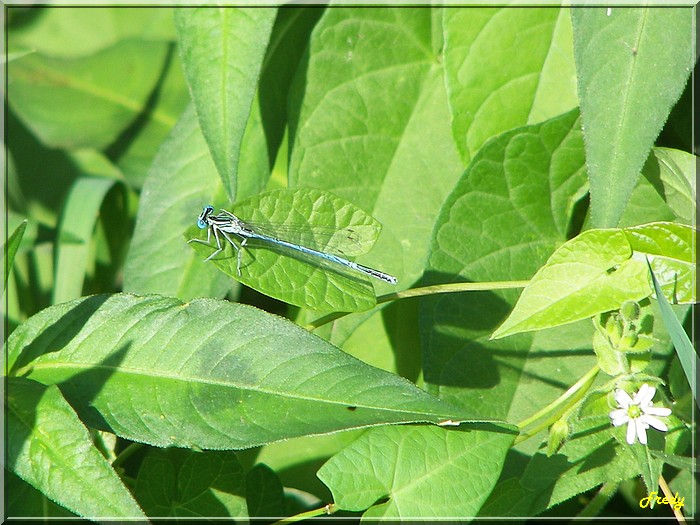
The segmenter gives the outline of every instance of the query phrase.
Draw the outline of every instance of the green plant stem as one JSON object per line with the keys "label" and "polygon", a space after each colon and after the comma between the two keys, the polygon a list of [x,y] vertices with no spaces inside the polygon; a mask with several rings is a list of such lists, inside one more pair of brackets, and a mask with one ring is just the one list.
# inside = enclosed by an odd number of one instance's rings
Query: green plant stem
{"label": "green plant stem", "polygon": [[[401,299],[447,293],[478,291],[486,291],[519,288],[524,288],[530,281],[497,281],[495,282],[463,283],[452,283],[427,286],[409,289],[398,292],[394,292],[377,297],[377,305],[398,299]],[[352,312],[335,312],[312,321],[304,327],[308,330],[313,330],[347,315]]]}
{"label": "green plant stem", "polygon": [[281,525],[298,522],[298,521],[323,515],[329,515],[333,513],[337,510],[335,503],[330,503],[320,508],[305,512],[292,516],[283,519],[273,523],[272,525]]}
{"label": "green plant stem", "polygon": [[[590,370],[561,396],[529,418],[518,424],[518,426],[521,430],[521,434],[516,438],[515,443],[518,443],[538,433],[545,428],[558,419],[564,412],[570,408],[584,396],[595,379],[601,368],[596,365]],[[532,425],[541,420],[542,420],[534,429],[524,433],[525,428]]]}
{"label": "green plant stem", "polygon": [[579,518],[593,518],[599,515],[604,506],[606,505],[619,488],[619,483],[605,483],[593,498],[576,517]]}
{"label": "green plant stem", "polygon": [[116,469],[122,465],[130,456],[138,450],[144,446],[140,443],[131,443],[118,455],[112,463],[112,467]]}

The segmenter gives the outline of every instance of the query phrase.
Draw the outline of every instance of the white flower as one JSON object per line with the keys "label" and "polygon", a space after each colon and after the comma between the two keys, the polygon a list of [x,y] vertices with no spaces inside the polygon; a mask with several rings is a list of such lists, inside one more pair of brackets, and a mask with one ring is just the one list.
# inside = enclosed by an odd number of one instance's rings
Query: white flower
{"label": "white flower", "polygon": [[636,394],[632,398],[624,390],[616,389],[614,396],[620,408],[611,411],[609,415],[615,427],[628,423],[626,438],[628,444],[632,445],[637,437],[642,445],[647,445],[646,431],[650,426],[664,432],[668,430],[668,426],[654,416],[667,416],[671,415],[671,409],[663,407],[654,407],[652,402],[656,389],[644,383]]}

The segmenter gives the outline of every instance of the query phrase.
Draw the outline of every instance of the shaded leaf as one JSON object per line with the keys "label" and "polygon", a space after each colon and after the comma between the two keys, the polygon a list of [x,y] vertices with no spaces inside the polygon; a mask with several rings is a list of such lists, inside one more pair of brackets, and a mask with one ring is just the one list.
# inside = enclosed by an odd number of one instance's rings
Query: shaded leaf
{"label": "shaded leaf", "polygon": [[110,465],[94,446],[86,428],[55,386],[46,386],[21,378],[10,378],[6,401],[7,417],[7,467],[51,499],[81,516],[88,517],[102,516],[116,518],[144,518],[143,513]]}
{"label": "shaded leaf", "polygon": [[280,480],[272,469],[264,464],[257,464],[247,473],[246,480],[246,495],[247,503],[250,515],[257,518],[264,517],[280,517],[285,516],[285,503],[283,486]]}
{"label": "shaded leaf", "polygon": [[162,517],[193,518],[210,517],[243,518],[246,523],[248,514],[245,499],[245,474],[235,454],[230,452],[198,452],[175,449],[158,450],[152,448],[141,463],[135,489],[135,494],[149,517]]}
{"label": "shaded leaf", "polygon": [[[440,27],[431,9],[341,8],[326,9],[311,35],[307,62],[303,62],[290,96],[290,146],[289,185],[324,189],[359,205],[382,224],[384,233],[364,263],[381,268],[398,277],[402,286],[408,286],[422,275],[428,253],[430,235],[440,206],[464,168],[451,135],[450,117],[440,56]],[[379,294],[394,290],[380,283]]]}
{"label": "shaded leaf", "polygon": [[27,221],[23,220],[17,227],[9,237],[3,246],[4,264],[4,283],[3,292],[7,287],[7,283],[8,277],[13,265],[14,259],[21,242],[27,226]]}
{"label": "shaded leaf", "polygon": [[[510,131],[490,141],[479,151],[443,208],[434,230],[431,256],[424,283],[507,281],[531,278],[557,247],[566,240],[576,203],[585,195],[584,149],[576,110],[546,122]],[[537,412],[539,404],[533,404],[532,399],[540,399],[543,405],[555,400],[596,361],[590,350],[591,322],[572,324],[563,329],[520,335],[496,341],[488,339],[515,304],[520,290],[450,294],[422,298],[420,318],[424,377],[429,391],[480,412],[517,421]],[[567,359],[552,359],[553,354]]]}
{"label": "shaded leaf", "polygon": [[144,105],[159,76],[167,50],[167,44],[157,42],[126,40],[85,58],[71,59],[58,59],[34,53],[11,62],[8,66],[8,100],[12,108],[35,135],[48,146],[69,148],[88,147],[100,149],[110,144],[127,125],[144,109]]}

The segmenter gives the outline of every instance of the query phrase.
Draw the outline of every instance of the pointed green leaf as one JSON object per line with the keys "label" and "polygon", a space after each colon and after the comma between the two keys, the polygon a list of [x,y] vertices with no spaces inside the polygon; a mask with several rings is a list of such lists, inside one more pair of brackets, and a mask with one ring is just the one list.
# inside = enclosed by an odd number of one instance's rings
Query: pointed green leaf
{"label": "pointed green leaf", "polygon": [[[377,303],[374,290],[367,276],[339,264],[260,240],[249,239],[238,259],[237,251],[222,236],[221,241],[225,250],[209,262],[233,278],[260,292],[292,304],[318,310],[352,311],[369,309]],[[368,252],[379,235],[382,226],[359,207],[332,194],[312,189],[298,188],[275,190],[255,196],[234,206],[229,211],[248,223],[255,224],[258,231],[300,245],[348,258]],[[209,246],[196,241],[189,244],[204,260],[216,250],[216,242],[212,234]],[[184,233],[187,240],[196,238],[206,242],[208,233],[193,226]],[[234,234],[234,241],[240,241]]]}
{"label": "pointed green leaf", "polygon": [[[416,426],[412,427],[389,427],[370,430],[349,446],[329,460],[318,472],[318,476],[332,490],[335,503],[343,510],[361,511],[370,508],[364,513],[363,519],[391,518],[398,519],[446,517],[474,517],[499,479],[506,454],[514,440],[514,435],[476,430],[466,432],[433,427]],[[389,500],[383,503],[375,503],[385,498]]]}
{"label": "pointed green leaf", "polygon": [[12,371],[46,384],[58,384],[82,418],[91,425],[129,439],[155,445],[222,449],[246,448],[287,438],[383,424],[421,421],[437,423],[449,419],[459,421],[468,419],[469,410],[458,410],[419,389],[405,379],[367,365],[290,322],[249,306],[202,298],[186,304],[170,297],[121,295],[94,296],[51,307],[32,317],[14,331],[6,345]]}
{"label": "pointed green leaf", "polygon": [[579,99],[585,136],[587,164],[590,179],[592,220],[595,227],[613,227],[617,225],[649,152],[671,109],[682,93],[695,60],[692,42],[694,16],[692,8],[670,8],[664,7],[615,8],[608,14],[605,7],[572,10],[572,16]]}
{"label": "pointed green leaf", "polygon": [[135,117],[143,111],[147,99],[158,79],[167,51],[167,45],[161,42],[126,40],[87,57],[75,59],[60,59],[34,53],[11,62],[8,66],[8,102],[31,131],[48,146],[69,148],[88,147],[100,149],[110,144]]}
{"label": "pointed green leaf", "polygon": [[54,287],[52,291],[52,303],[55,304],[74,299],[82,295],[83,286],[89,262],[90,252],[90,241],[93,236],[100,208],[106,195],[116,184],[115,180],[106,178],[90,177],[80,177],[72,186],[63,208],[59,228],[59,237],[55,250],[56,255]]}
{"label": "pointed green leaf", "polygon": [[696,302],[696,258],[695,254],[696,238],[696,232],[693,227],[685,225],[666,222],[659,222],[624,229],[625,235],[638,260],[642,260],[646,257],[650,261],[653,272],[666,296],[675,304],[691,304]]}
{"label": "pointed green leaf", "polygon": [[700,361],[690,340],[687,334],[667,300],[656,277],[656,274],[649,261],[649,268],[651,275],[654,288],[664,324],[667,328],[679,359],[681,366],[692,391],[696,403],[700,408],[700,400],[697,394],[697,380],[694,370],[697,371],[700,366]]}
{"label": "pointed green leaf", "polygon": [[205,517],[247,518],[248,514],[245,498],[245,473],[235,453],[214,451],[204,452],[176,449],[151,449],[141,464],[136,482],[135,495],[149,517],[198,518]]}
{"label": "pointed green leaf", "polygon": [[7,423],[7,467],[51,499],[77,514],[85,517],[144,518],[142,511],[110,465],[94,446],[86,429],[57,387],[41,385],[23,378],[11,378],[8,383],[6,403]]}
{"label": "pointed green leaf", "polygon": [[235,200],[237,185],[237,173],[241,144],[248,120],[262,65],[277,10],[273,8],[194,7],[176,9],[176,24],[180,51],[185,73],[193,98],[200,124],[220,176],[231,200]]}
{"label": "pointed green leaf", "polygon": [[124,276],[124,291],[141,294],[156,293],[186,299],[203,296],[223,297],[230,288],[232,282],[209,264],[204,264],[201,257],[188,248],[182,237],[182,231],[195,222],[201,207],[215,198],[217,189],[221,199],[224,193],[209,151],[201,133],[193,107],[191,105],[182,115],[178,123],[159,150],[151,167],[141,195],[134,234],[125,263]]}
{"label": "pointed green leaf", "polygon": [[7,287],[7,281],[13,265],[14,259],[27,226],[27,221],[25,220],[20,223],[7,240],[7,242],[3,245],[4,265],[4,283],[3,292]]}
{"label": "pointed green leaf", "polygon": [[632,258],[632,250],[623,231],[616,229],[606,230],[590,230],[569,241],[555,251],[542,268],[533,276],[510,315],[493,334],[492,338],[500,338],[520,332],[552,327],[587,318],[599,313],[619,308],[625,301],[642,299],[650,295],[646,265],[640,261]]}
{"label": "pointed green leaf", "polygon": [[311,31],[324,10],[318,6],[308,7],[285,6],[277,14],[261,70],[260,78],[250,117],[242,141],[238,169],[236,199],[241,200],[263,191],[267,187],[274,165],[278,166],[278,182],[286,179],[287,147],[288,97],[295,75],[299,69],[305,67],[302,62]]}

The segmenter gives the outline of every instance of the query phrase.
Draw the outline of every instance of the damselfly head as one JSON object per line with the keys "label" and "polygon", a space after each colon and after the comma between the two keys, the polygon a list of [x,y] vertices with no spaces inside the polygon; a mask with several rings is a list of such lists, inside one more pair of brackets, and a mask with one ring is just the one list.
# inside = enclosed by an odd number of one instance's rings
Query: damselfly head
{"label": "damselfly head", "polygon": [[209,227],[207,220],[209,215],[214,212],[214,208],[210,205],[206,205],[201,213],[198,218],[197,225],[200,229],[205,229]]}

